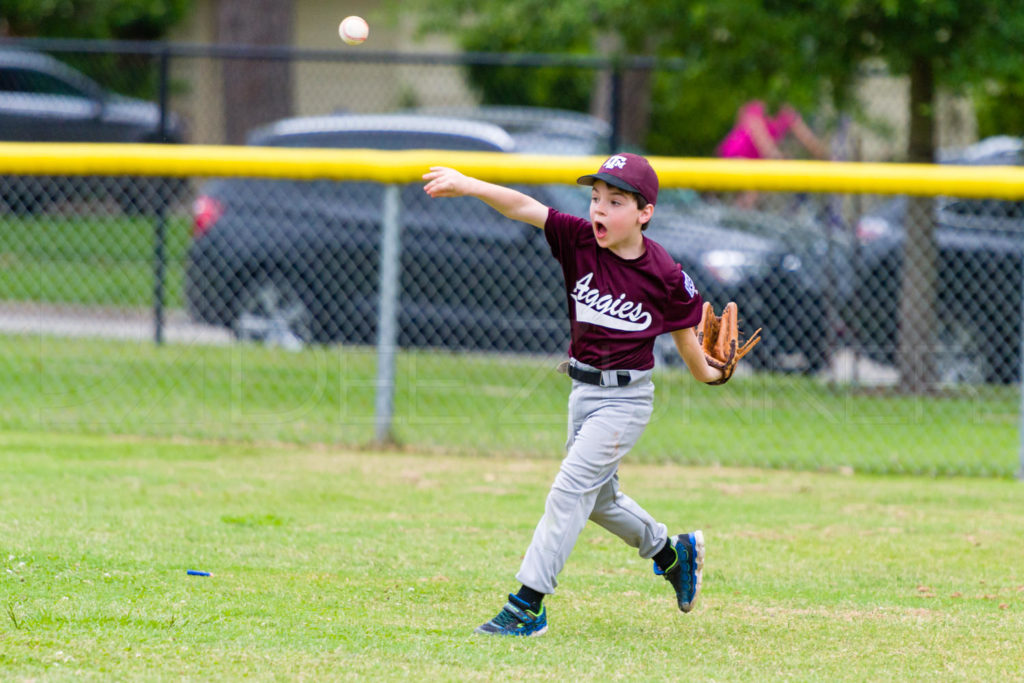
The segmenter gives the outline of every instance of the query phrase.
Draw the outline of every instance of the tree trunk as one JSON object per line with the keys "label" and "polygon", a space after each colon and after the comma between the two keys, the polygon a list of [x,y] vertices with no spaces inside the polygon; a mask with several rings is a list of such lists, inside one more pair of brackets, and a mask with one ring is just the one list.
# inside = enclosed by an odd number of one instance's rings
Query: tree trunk
{"label": "tree trunk", "polygon": [[[267,60],[236,58],[226,58],[223,62],[223,98],[225,139],[228,144],[243,144],[248,131],[252,128],[291,115],[292,93],[291,64],[286,60]],[[291,45],[294,13],[292,0],[219,0],[217,10],[217,38],[219,43],[255,46]]]}
{"label": "tree trunk", "polygon": [[[653,70],[643,68],[629,69],[618,67],[620,79],[615,83],[615,75],[611,69],[601,72],[591,95],[591,114],[609,121],[615,128],[612,135],[616,149],[610,149],[613,153],[624,149],[645,147],[650,127],[651,105],[653,86]],[[620,35],[606,34],[598,38],[597,47],[599,54],[611,56],[623,53],[623,42]],[[653,41],[649,36],[640,52],[644,54],[653,54]]]}
{"label": "tree trunk", "polygon": [[630,147],[639,148],[645,148],[650,125],[651,101],[653,85],[653,75],[651,69],[626,69],[624,73],[621,95],[622,99],[620,103],[619,117],[623,142]]}
{"label": "tree trunk", "polygon": [[[902,388],[915,393],[926,391],[937,381],[934,355],[937,258],[934,221],[934,199],[930,197],[911,197],[908,202],[905,224],[900,310],[898,367]],[[931,62],[926,59],[917,59],[912,65],[910,71],[910,131],[908,149],[908,161],[912,163],[932,163],[934,159],[935,119],[935,79]]]}

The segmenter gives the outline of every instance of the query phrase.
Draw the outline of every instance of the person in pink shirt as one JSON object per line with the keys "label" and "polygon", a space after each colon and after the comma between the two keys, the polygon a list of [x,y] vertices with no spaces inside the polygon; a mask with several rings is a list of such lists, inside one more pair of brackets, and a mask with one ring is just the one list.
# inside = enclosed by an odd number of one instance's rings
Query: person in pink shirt
{"label": "person in pink shirt", "polygon": [[[742,159],[781,159],[785,158],[779,146],[791,131],[799,142],[817,159],[829,159],[829,153],[827,148],[810,129],[796,110],[788,105],[784,105],[775,116],[770,116],[764,102],[755,100],[740,106],[734,126],[719,145],[716,152],[719,157]],[[759,194],[752,190],[741,193],[736,200],[736,206],[748,209],[754,208]]]}
{"label": "person in pink shirt", "polygon": [[806,124],[798,112],[789,105],[784,105],[775,116],[770,116],[764,103],[756,100],[744,104],[738,111],[736,124],[719,145],[716,151],[718,156],[724,158],[769,159],[781,159],[785,157],[780,149],[780,144],[791,131],[798,141],[816,158],[825,160],[830,157],[826,147]]}

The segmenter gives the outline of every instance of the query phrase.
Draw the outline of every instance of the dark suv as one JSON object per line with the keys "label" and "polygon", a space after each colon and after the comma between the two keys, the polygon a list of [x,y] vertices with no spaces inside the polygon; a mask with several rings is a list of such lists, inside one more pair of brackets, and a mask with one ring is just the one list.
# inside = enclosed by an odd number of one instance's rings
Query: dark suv
{"label": "dark suv", "polygon": [[[169,114],[165,123],[166,136],[161,135],[161,118],[158,106],[154,103],[122,96],[106,90],[81,73],[45,54],[20,48],[0,47],[0,140],[27,142],[182,142],[184,137],[182,123],[176,115]],[[28,212],[41,208],[48,201],[80,192],[69,179],[27,178],[0,178],[3,199],[12,209]],[[126,208],[135,208],[138,203],[151,200],[155,193],[151,182],[126,182],[122,185],[108,187]]]}
{"label": "dark suv", "polygon": [[610,124],[599,118],[579,112],[542,107],[507,105],[483,105],[479,106],[439,106],[410,109],[408,113],[473,120],[497,125],[510,134],[514,140],[517,151],[527,153],[570,155],[603,155],[613,152],[609,147],[612,131]]}
{"label": "dark suv", "polygon": [[[937,312],[936,350],[940,381],[1013,383],[1020,378],[1022,263],[1024,256],[1024,201],[940,197],[931,202],[931,216],[915,216],[915,220],[934,220],[938,258],[935,307]],[[850,316],[860,345],[868,354],[882,361],[893,362],[897,348],[900,295],[908,202],[906,197],[897,197],[860,217],[855,228],[858,242],[857,277],[859,295]],[[1024,143],[1018,138],[1000,136],[982,141],[963,150],[942,154],[940,163],[968,165],[1021,165],[1024,160]]]}
{"label": "dark suv", "polygon": [[[194,319],[231,327],[239,338],[269,341],[296,348],[311,341],[367,344],[376,338],[383,185],[364,182],[294,181],[233,178],[208,181],[194,203],[195,228],[187,265],[185,287],[187,307]],[[483,203],[470,198],[430,200],[417,182],[400,188],[402,231],[400,345],[556,353],[567,348],[568,328],[561,271],[539,229],[506,219]],[[828,243],[813,226],[758,213],[705,204],[692,193],[667,191],[648,234],[672,252],[708,299],[720,307],[729,299],[740,302],[746,328],[765,327],[766,342],[757,348],[761,367],[776,367],[777,356],[801,352],[807,370],[819,369],[828,357],[825,345]],[[338,115],[285,120],[252,133],[249,144],[294,147],[473,150],[509,153],[522,150],[515,135],[484,121],[415,114]],[[590,190],[573,185],[519,186],[544,204],[585,217]]]}
{"label": "dark suv", "polygon": [[[385,185],[367,182],[296,181],[233,178],[209,181],[196,199],[194,240],[190,248],[185,287],[188,310],[198,320],[230,326],[239,338],[267,340],[294,347],[310,341],[372,343],[376,336],[382,205]],[[506,219],[473,199],[429,200],[418,183],[401,187],[402,249],[401,344],[540,351],[556,349],[566,339],[560,277],[540,230]],[[461,120],[409,115],[341,115],[284,120],[251,133],[248,144],[269,146],[447,150],[509,152],[514,148],[511,136],[494,125]],[[537,198],[550,203],[554,198],[541,192]]]}

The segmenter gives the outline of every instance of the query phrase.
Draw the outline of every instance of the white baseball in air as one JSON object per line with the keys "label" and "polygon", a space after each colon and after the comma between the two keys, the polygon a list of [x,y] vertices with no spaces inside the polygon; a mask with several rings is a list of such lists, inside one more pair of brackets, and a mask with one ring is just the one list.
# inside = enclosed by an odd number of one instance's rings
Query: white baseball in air
{"label": "white baseball in air", "polygon": [[369,32],[369,27],[366,21],[362,18],[358,16],[347,16],[339,25],[339,35],[344,42],[350,45],[358,45],[362,43],[367,39]]}

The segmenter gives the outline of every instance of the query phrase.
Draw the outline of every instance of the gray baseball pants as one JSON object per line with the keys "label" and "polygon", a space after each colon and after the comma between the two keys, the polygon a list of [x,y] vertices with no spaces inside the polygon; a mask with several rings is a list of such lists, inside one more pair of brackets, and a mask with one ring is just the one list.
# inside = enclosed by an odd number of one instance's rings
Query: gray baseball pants
{"label": "gray baseball pants", "polygon": [[573,380],[568,407],[568,431],[567,452],[546,499],[545,510],[515,579],[523,584],[545,594],[553,593],[557,585],[557,578],[588,519],[592,520],[637,549],[642,558],[651,558],[663,547],[667,539],[667,529],[634,501],[619,490],[617,471],[620,461],[638,440],[653,413],[654,386],[649,373],[634,372],[636,379],[626,387],[601,387]]}

